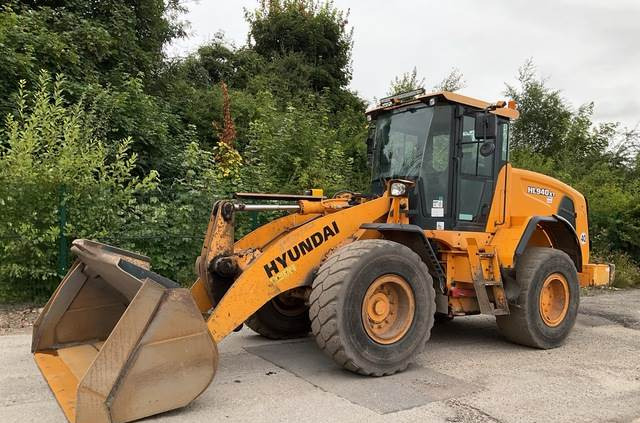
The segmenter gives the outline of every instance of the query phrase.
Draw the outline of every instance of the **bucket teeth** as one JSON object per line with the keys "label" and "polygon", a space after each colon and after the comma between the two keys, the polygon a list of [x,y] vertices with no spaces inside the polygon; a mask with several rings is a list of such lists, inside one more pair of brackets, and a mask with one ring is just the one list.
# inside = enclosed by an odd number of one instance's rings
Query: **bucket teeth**
{"label": "bucket teeth", "polygon": [[71,248],[78,258],[44,308],[34,326],[32,350],[36,362],[69,421],[73,423],[108,423],[127,422],[187,405],[209,386],[217,367],[217,348],[189,291],[169,279],[150,271],[149,259],[141,255],[89,240],[75,240]]}

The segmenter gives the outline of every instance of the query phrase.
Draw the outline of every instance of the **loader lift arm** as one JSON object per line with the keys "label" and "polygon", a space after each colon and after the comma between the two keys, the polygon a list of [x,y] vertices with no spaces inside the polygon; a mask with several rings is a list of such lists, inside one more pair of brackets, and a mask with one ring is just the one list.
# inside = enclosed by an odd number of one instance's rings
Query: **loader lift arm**
{"label": "loader lift arm", "polygon": [[[219,342],[268,301],[285,291],[298,287],[310,285],[313,277],[313,273],[331,250],[353,239],[363,223],[385,220],[390,210],[391,198],[386,196],[354,206],[344,207],[344,201],[300,202],[300,210],[303,217],[307,211],[309,219],[293,231],[282,231],[283,222],[277,220],[271,223],[274,227],[276,236],[264,244],[263,249],[255,249],[249,258],[237,249],[231,255],[211,257],[215,248],[205,246],[199,260],[199,277],[192,289],[192,293],[202,312],[209,305],[214,306],[206,324],[215,342]],[[202,298],[204,292],[215,292],[215,287],[203,289],[207,282],[214,284],[218,282],[217,277],[209,278],[203,271],[220,275],[220,263],[237,262],[237,275],[220,300]],[[223,219],[222,207],[218,207],[207,234],[208,245],[228,245],[233,236],[231,218]],[[265,237],[268,229],[265,224],[262,234],[253,236]],[[246,243],[241,240],[235,245],[241,247]],[[225,236],[226,240],[219,240],[219,236]],[[288,223],[296,223],[290,217]]]}

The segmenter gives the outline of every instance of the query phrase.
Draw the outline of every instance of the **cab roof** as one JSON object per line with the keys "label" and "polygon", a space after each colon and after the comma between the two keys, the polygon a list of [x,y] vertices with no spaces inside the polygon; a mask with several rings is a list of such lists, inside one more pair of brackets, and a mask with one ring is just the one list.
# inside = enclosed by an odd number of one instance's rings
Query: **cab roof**
{"label": "cab roof", "polygon": [[[393,96],[387,97],[382,99],[377,106],[367,111],[365,115],[374,117],[382,111],[391,110],[410,104],[421,103],[427,103],[430,98],[441,98],[453,103],[456,103],[480,109],[485,109],[493,104],[487,102],[455,93],[446,91],[441,91],[429,93],[425,93],[424,90],[417,90],[407,93],[403,93]],[[515,102],[510,101],[509,103],[504,103],[504,106],[495,108],[491,113],[514,120],[520,117]]]}

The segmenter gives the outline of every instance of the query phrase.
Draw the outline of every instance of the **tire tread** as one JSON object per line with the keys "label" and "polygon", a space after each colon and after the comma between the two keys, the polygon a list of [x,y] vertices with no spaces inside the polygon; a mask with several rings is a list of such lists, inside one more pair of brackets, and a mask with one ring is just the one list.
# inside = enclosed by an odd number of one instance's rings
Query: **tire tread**
{"label": "tire tread", "polygon": [[528,318],[527,313],[527,305],[529,292],[533,285],[536,272],[542,265],[552,259],[559,258],[568,262],[573,266],[573,263],[567,254],[561,250],[545,247],[534,247],[528,249],[522,257],[521,262],[517,264],[516,276],[517,282],[520,287],[520,291],[515,303],[509,303],[510,314],[505,316],[497,316],[496,320],[501,334],[511,341],[519,344],[543,349],[552,348],[536,336],[535,323]]}
{"label": "tire tread", "polygon": [[[356,241],[341,248],[329,257],[320,268],[313,283],[310,308],[311,328],[318,345],[323,352],[344,368],[359,374],[371,376],[381,376],[388,375],[405,370],[410,365],[408,361],[392,371],[382,372],[356,365],[357,359],[348,355],[344,346],[338,329],[337,314],[337,300],[343,284],[351,269],[361,258],[376,249],[389,247],[390,241],[377,239],[371,240]],[[428,274],[428,268],[416,253],[407,247],[400,244],[400,247],[406,249],[402,254],[414,255],[425,274]],[[429,332],[425,338],[425,344],[429,338],[434,318],[432,313],[428,324]],[[435,298],[435,291],[432,284],[429,287],[431,291],[431,298]],[[420,351],[424,349],[425,345],[421,346]],[[332,309],[329,313],[327,309]]]}

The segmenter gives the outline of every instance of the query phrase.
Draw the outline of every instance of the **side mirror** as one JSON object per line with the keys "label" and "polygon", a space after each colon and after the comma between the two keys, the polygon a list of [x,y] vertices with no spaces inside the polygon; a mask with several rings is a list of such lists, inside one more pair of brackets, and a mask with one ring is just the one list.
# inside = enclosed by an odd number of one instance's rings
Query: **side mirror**
{"label": "side mirror", "polygon": [[496,148],[495,142],[491,141],[486,141],[480,145],[480,153],[483,157],[487,157],[491,155],[495,152]]}
{"label": "side mirror", "polygon": [[475,126],[474,131],[476,139],[493,140],[497,139],[497,120],[495,115],[490,113],[484,112],[479,112],[475,118]]}
{"label": "side mirror", "polygon": [[369,126],[366,143],[367,147],[367,161],[370,167],[371,166],[373,165],[373,157],[375,145],[375,124],[374,126],[373,124]]}

